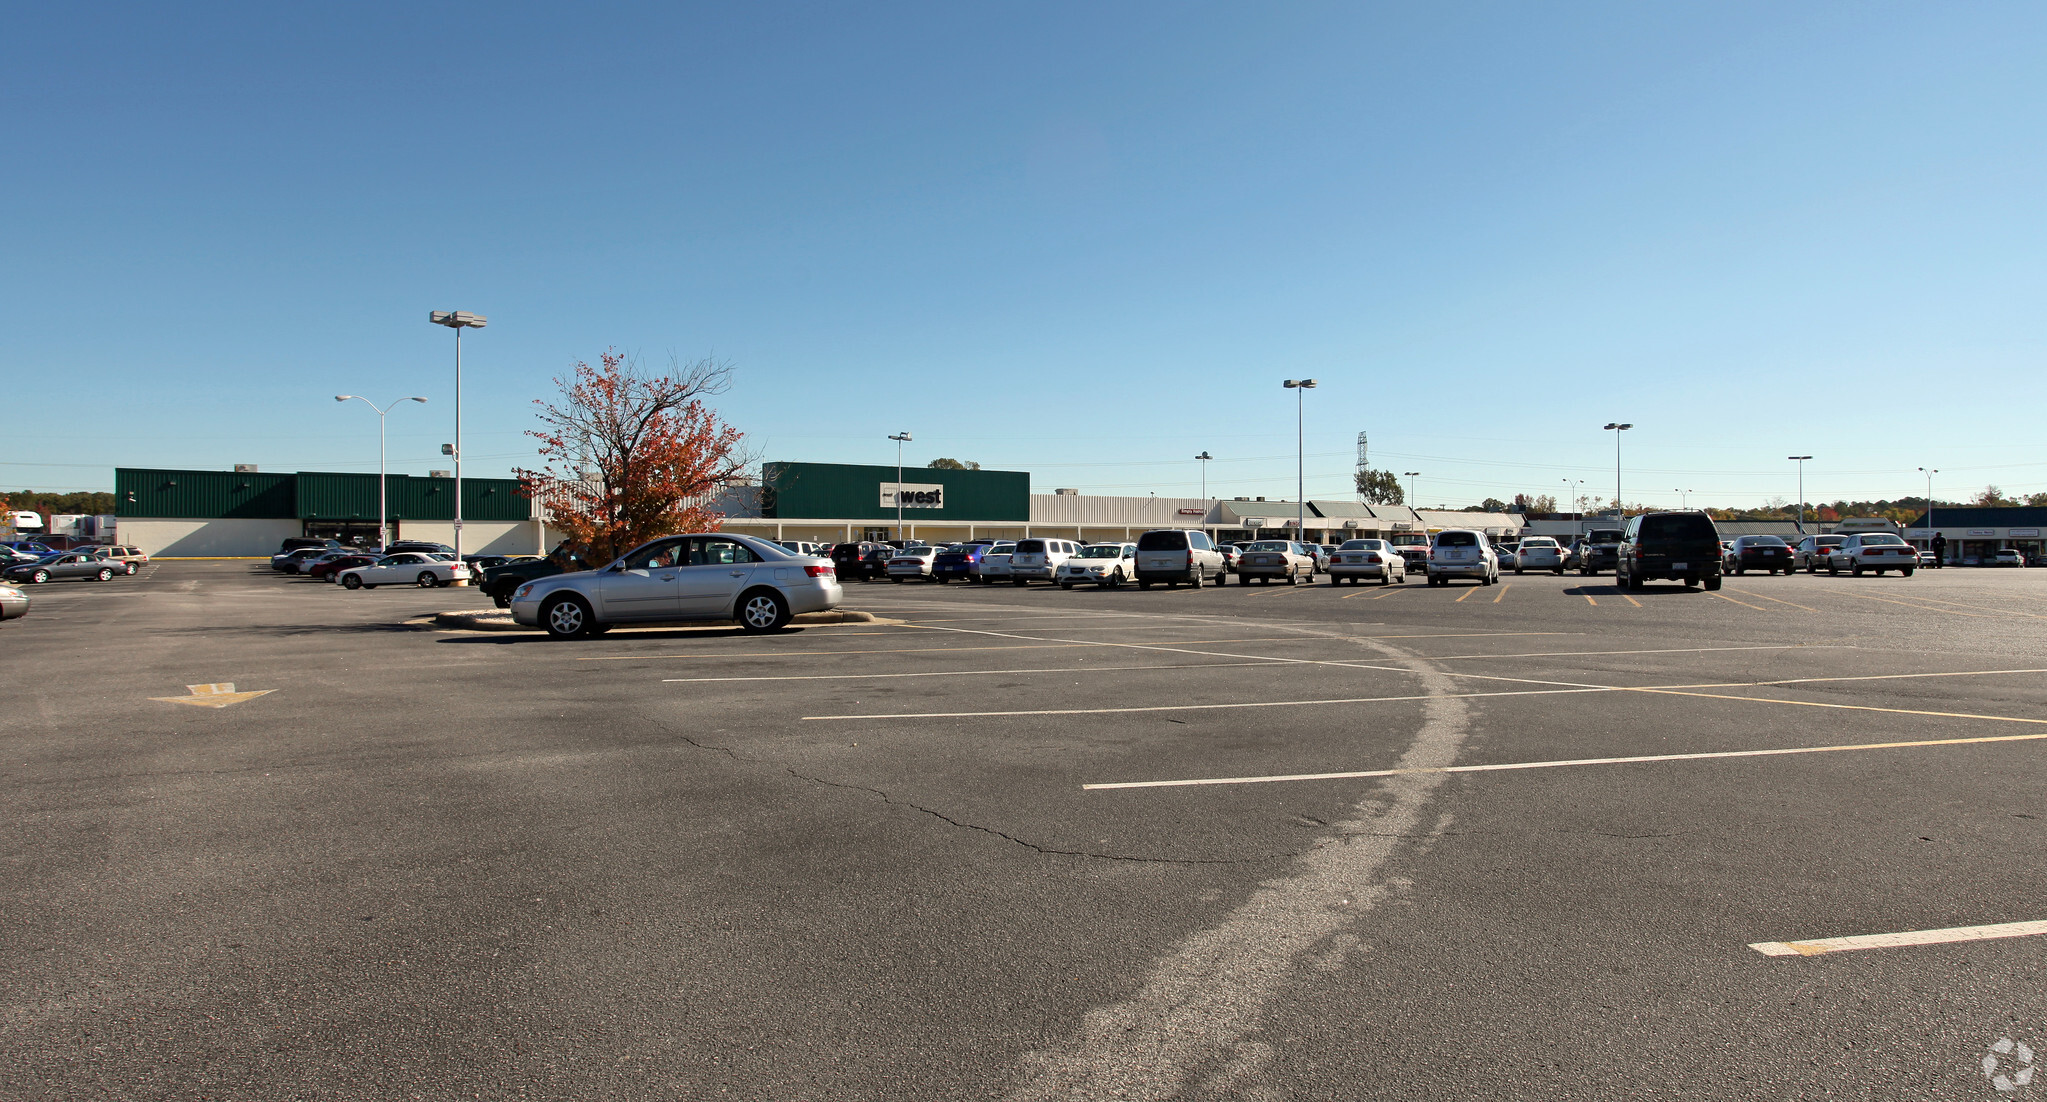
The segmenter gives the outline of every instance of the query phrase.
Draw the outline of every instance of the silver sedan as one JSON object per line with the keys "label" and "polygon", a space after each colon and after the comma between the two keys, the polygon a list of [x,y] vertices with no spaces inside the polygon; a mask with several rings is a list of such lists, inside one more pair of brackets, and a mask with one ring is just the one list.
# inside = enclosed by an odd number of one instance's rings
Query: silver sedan
{"label": "silver sedan", "polygon": [[623,623],[707,621],[736,621],[748,632],[779,631],[797,614],[833,610],[843,597],[832,561],[818,556],[797,555],[769,541],[725,532],[670,536],[644,544],[600,569],[555,575],[523,584],[513,594],[510,608],[515,623],[542,628],[558,640],[592,636]]}

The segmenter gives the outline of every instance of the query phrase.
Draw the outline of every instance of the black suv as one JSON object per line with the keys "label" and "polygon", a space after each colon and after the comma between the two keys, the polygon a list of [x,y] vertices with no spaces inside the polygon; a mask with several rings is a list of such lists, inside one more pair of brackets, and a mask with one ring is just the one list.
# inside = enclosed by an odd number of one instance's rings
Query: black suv
{"label": "black suv", "polygon": [[1616,584],[1631,589],[1641,589],[1647,580],[1657,578],[1682,581],[1689,587],[1703,583],[1708,591],[1721,589],[1722,569],[1720,538],[1710,516],[1698,511],[1644,513],[1629,519],[1617,553]]}
{"label": "black suv", "polygon": [[[1623,531],[1619,529],[1591,529],[1579,545],[1578,571],[1582,575],[1593,575],[1604,569],[1615,569],[1618,550],[1623,537]],[[1716,543],[1716,561],[1718,556]]]}

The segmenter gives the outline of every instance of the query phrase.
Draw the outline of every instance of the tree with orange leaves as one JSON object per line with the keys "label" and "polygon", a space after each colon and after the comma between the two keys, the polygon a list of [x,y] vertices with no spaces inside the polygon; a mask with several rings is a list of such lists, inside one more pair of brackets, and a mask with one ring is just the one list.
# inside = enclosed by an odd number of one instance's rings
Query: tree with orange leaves
{"label": "tree with orange leaves", "polygon": [[743,471],[749,459],[740,446],[744,436],[704,404],[703,397],[723,391],[730,383],[731,366],[708,358],[687,364],[673,359],[670,373],[656,376],[642,370],[635,359],[612,349],[594,366],[578,361],[571,376],[553,380],[562,393],[558,402],[535,401],[543,428],[527,433],[539,440],[543,470],[516,470],[526,495],[542,503],[554,527],[591,562],[603,563],[649,540],[678,532],[714,530],[724,516],[705,507],[714,495]]}

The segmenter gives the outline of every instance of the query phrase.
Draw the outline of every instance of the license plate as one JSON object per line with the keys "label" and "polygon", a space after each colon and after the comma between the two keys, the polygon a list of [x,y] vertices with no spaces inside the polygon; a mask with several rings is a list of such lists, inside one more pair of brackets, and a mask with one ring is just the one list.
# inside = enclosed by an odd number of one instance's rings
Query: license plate
{"label": "license plate", "polygon": [[1680,562],[1673,562],[1671,565],[1671,569],[1678,570],[1688,569],[1688,563]]}

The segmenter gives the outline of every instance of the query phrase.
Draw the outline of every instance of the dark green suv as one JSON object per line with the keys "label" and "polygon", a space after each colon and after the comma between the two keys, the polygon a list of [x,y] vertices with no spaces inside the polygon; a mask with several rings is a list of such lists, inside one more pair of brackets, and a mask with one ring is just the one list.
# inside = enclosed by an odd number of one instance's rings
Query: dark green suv
{"label": "dark green suv", "polygon": [[1722,551],[1717,530],[1708,514],[1696,511],[1645,513],[1628,519],[1618,551],[1615,584],[1630,589],[1641,589],[1649,579],[1682,580],[1689,588],[1703,584],[1708,591],[1721,589]]}

